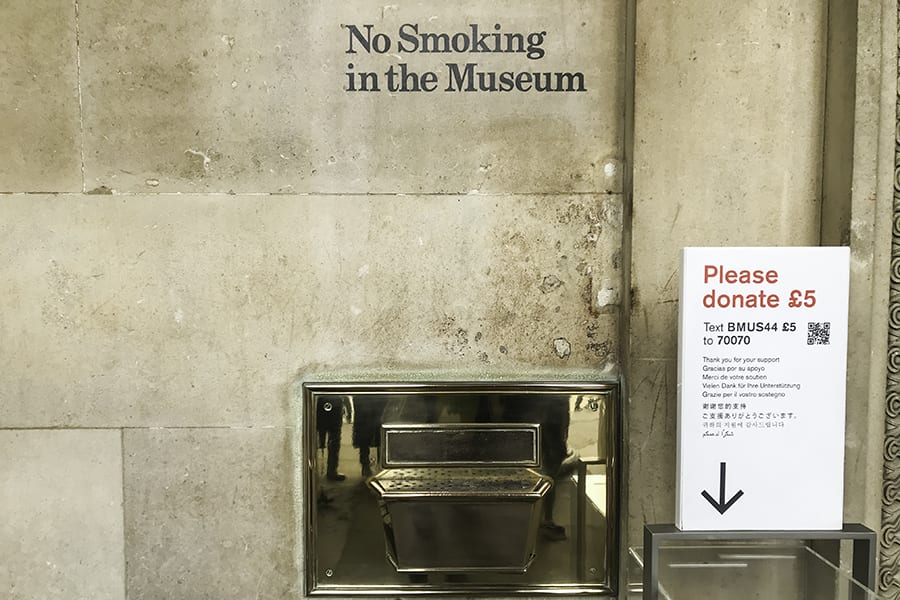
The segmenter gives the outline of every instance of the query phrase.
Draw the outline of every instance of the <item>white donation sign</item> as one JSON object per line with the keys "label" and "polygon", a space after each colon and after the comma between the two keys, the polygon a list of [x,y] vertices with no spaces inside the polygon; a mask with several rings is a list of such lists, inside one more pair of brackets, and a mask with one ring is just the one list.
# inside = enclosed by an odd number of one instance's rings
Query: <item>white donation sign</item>
{"label": "white donation sign", "polygon": [[845,247],[784,247],[776,248],[685,248],[682,255],[678,374],[677,525],[681,530],[836,530],[842,527],[845,386],[848,316],[849,249]]}

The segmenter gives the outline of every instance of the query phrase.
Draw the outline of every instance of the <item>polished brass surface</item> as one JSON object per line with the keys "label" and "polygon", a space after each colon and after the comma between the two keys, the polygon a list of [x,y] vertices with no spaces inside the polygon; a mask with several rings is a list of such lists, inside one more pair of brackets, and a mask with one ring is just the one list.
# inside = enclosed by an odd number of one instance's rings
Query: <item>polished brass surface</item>
{"label": "polished brass surface", "polygon": [[390,532],[386,534],[387,557],[399,573],[450,573],[468,575],[491,571],[502,573],[525,573],[535,559],[535,547],[540,515],[540,496],[525,502],[521,499],[466,501],[437,496],[411,500],[388,500],[387,504],[390,515]]}
{"label": "polished brass surface", "polygon": [[[450,572],[460,574],[487,571],[524,573],[533,561],[543,499],[552,486],[553,478],[518,465],[538,463],[540,424],[459,423],[455,424],[382,424],[382,439],[386,468],[368,481],[382,508],[387,556],[398,572]],[[428,468],[392,468],[393,463],[432,465]]]}
{"label": "polished brass surface", "polygon": [[304,385],[304,436],[301,450],[305,541],[305,576],[307,593],[340,595],[473,594],[615,593],[618,565],[618,387],[616,383],[453,383],[328,383]]}
{"label": "polished brass surface", "polygon": [[538,423],[533,425],[488,423],[431,424],[390,424],[382,427],[382,447],[384,451],[383,465],[387,467],[408,465],[435,466],[459,465],[523,466],[540,467],[540,429]]}
{"label": "polished brass surface", "polygon": [[497,496],[502,494],[519,496],[532,495],[541,496],[545,488],[549,487],[551,479],[529,469],[515,470],[496,468],[456,468],[437,467],[428,469],[420,468],[408,468],[386,469],[370,480],[370,486],[377,490],[382,497],[420,495],[458,496],[477,496],[482,495]]}

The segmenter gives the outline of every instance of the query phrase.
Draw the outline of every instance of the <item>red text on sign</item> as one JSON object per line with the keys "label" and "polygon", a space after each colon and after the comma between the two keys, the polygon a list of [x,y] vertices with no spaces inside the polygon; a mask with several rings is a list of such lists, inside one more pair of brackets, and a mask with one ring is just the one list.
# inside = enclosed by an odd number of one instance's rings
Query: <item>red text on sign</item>
{"label": "red text on sign", "polygon": [[752,270],[743,269],[739,270],[733,269],[727,269],[722,265],[704,265],[704,283],[708,283],[714,281],[720,284],[748,284],[752,283],[757,284],[763,283],[774,284],[778,282],[778,272],[775,270],[768,270],[764,271],[760,269]]}

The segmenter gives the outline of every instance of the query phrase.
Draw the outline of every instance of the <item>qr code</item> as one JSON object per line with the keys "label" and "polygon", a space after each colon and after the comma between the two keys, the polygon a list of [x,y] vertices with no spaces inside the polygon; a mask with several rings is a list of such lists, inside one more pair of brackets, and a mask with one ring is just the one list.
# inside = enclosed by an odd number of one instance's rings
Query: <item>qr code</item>
{"label": "qr code", "polygon": [[807,345],[830,345],[830,322],[808,322],[808,332]]}

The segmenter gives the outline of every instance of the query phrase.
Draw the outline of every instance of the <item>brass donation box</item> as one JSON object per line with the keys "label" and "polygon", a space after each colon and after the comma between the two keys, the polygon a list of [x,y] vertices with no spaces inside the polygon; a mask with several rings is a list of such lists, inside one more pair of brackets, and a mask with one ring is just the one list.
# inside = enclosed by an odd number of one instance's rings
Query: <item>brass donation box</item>
{"label": "brass donation box", "polygon": [[355,382],[303,383],[300,421],[303,434],[298,456],[297,494],[301,494],[305,592],[312,595],[357,595],[395,597],[405,595],[491,595],[585,593],[615,595],[618,566],[618,382],[492,382],[361,383]]}
{"label": "brass donation box", "polygon": [[533,561],[542,503],[554,480],[529,467],[540,467],[540,425],[487,424],[419,425],[383,425],[384,469],[367,483],[378,497],[382,511],[388,558],[399,572],[442,572],[496,571],[525,572]]}

